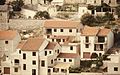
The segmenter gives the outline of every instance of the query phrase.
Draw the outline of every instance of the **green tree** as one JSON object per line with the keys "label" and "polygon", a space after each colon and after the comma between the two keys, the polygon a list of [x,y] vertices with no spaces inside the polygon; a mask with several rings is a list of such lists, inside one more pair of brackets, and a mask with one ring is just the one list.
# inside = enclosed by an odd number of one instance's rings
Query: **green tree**
{"label": "green tree", "polygon": [[23,0],[15,0],[17,1],[13,1],[11,4],[14,11],[20,11],[22,6],[24,5],[24,4]]}
{"label": "green tree", "polygon": [[96,20],[94,16],[89,14],[84,14],[81,19],[81,23],[84,25],[86,25],[93,26],[95,22],[95,20]]}
{"label": "green tree", "polygon": [[116,13],[118,16],[119,19],[120,17],[120,5],[116,7]]}
{"label": "green tree", "polygon": [[112,13],[106,12],[104,18],[105,21],[108,21],[108,24],[110,24],[112,20],[113,22],[115,19]]}
{"label": "green tree", "polygon": [[36,19],[41,19],[45,18],[46,19],[50,19],[50,16],[48,12],[46,11],[38,11],[34,17]]}
{"label": "green tree", "polygon": [[6,1],[7,0],[0,0],[0,5],[4,5]]}
{"label": "green tree", "polygon": [[90,10],[94,10],[95,8],[96,7],[92,5],[88,5],[87,9],[88,8]]}

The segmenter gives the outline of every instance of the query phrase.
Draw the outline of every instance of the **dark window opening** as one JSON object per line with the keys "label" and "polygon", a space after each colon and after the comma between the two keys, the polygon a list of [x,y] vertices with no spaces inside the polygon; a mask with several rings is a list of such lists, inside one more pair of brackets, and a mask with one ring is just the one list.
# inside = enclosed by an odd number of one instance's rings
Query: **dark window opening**
{"label": "dark window opening", "polygon": [[36,75],[36,69],[32,69],[32,75]]}
{"label": "dark window opening", "polygon": [[8,41],[5,41],[5,44],[8,44]]}
{"label": "dark window opening", "polygon": [[85,44],[85,48],[89,48],[89,44]]}
{"label": "dark window opening", "polygon": [[36,52],[32,52],[32,56],[36,56]]}
{"label": "dark window opening", "polygon": [[41,66],[44,67],[45,67],[45,61],[43,59],[41,62]]}
{"label": "dark window opening", "polygon": [[62,32],[63,32],[63,29],[59,30]]}
{"label": "dark window opening", "polygon": [[73,46],[70,46],[70,50],[73,50]]}
{"label": "dark window opening", "polygon": [[26,64],[23,64],[23,70],[26,70]]}
{"label": "dark window opening", "polygon": [[100,37],[99,35],[98,40],[98,42],[105,42],[105,37]]}
{"label": "dark window opening", "polygon": [[14,72],[18,72],[18,68],[14,68]]}
{"label": "dark window opening", "polygon": [[118,67],[114,67],[114,71],[118,71]]}
{"label": "dark window opening", "polygon": [[69,32],[72,32],[72,29],[69,29]]}
{"label": "dark window opening", "polygon": [[23,59],[26,59],[26,55],[27,54],[23,53]]}
{"label": "dark window opening", "polygon": [[31,64],[36,65],[36,61],[35,60],[31,62],[33,63]]}
{"label": "dark window opening", "polygon": [[47,29],[46,32],[47,34],[51,34],[52,33],[52,29]]}
{"label": "dark window opening", "polygon": [[66,62],[66,59],[64,59],[64,62]]}
{"label": "dark window opening", "polygon": [[45,56],[47,56],[47,51],[45,51]]}

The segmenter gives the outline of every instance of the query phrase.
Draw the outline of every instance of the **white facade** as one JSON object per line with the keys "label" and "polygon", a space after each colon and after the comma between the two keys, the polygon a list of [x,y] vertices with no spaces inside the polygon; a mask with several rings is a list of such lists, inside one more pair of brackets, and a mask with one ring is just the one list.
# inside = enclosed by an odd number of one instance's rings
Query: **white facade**
{"label": "white facade", "polygon": [[[105,35],[98,36],[100,35],[98,35],[100,30],[98,28],[97,31],[93,31],[95,30],[93,29],[90,30],[94,32],[90,32],[88,29],[88,32],[85,32],[87,35],[82,35],[80,36],[81,40],[81,46],[80,44],[81,51],[80,49],[81,53],[81,58],[86,59],[91,57],[92,53],[95,53],[99,56],[103,55],[106,51],[112,47],[114,42],[114,36],[112,31],[110,31]],[[94,35],[89,35],[89,33],[93,33],[96,32],[96,34]],[[100,40],[101,40],[102,37],[104,41],[101,42]],[[103,31],[102,33],[104,34]],[[84,34],[84,30],[83,33]]]}

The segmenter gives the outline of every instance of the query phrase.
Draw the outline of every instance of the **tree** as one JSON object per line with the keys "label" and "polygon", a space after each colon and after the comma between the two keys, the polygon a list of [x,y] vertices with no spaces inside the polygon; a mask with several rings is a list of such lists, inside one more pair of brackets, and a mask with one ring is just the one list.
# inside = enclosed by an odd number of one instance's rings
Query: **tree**
{"label": "tree", "polygon": [[46,11],[38,11],[34,17],[36,19],[41,19],[45,18],[46,19],[50,19],[50,16],[48,12]]}
{"label": "tree", "polygon": [[47,11],[43,11],[43,15],[45,19],[50,19],[50,16],[48,12]]}
{"label": "tree", "polygon": [[106,12],[104,18],[105,21],[108,21],[108,24],[110,24],[112,20],[113,22],[115,19],[112,13]]}
{"label": "tree", "polygon": [[88,5],[87,9],[88,8],[90,10],[94,10],[95,8],[96,7],[92,5]]}
{"label": "tree", "polygon": [[6,1],[7,0],[0,0],[0,5],[4,5]]}
{"label": "tree", "polygon": [[24,5],[24,4],[23,0],[15,0],[17,1],[13,1],[11,4],[14,11],[20,11],[22,6]]}
{"label": "tree", "polygon": [[95,22],[96,19],[95,19],[93,15],[88,14],[84,14],[81,19],[81,23],[84,25],[88,25],[93,26]]}
{"label": "tree", "polygon": [[116,13],[118,16],[119,19],[120,17],[120,5],[116,7]]}

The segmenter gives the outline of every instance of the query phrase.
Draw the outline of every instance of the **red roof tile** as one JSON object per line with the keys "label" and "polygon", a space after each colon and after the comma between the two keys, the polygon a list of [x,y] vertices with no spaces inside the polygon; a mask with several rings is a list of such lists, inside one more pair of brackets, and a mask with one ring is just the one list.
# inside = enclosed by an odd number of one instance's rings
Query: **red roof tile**
{"label": "red roof tile", "polygon": [[47,28],[78,28],[76,29],[80,28],[80,22],[72,21],[66,21],[62,20],[58,21],[54,20],[48,20],[44,22],[44,27]]}
{"label": "red roof tile", "polygon": [[49,42],[49,43],[45,49],[52,49],[53,50],[57,44],[58,43],[53,42]]}
{"label": "red roof tile", "polygon": [[26,42],[22,48],[23,51],[38,51],[40,47],[44,41],[45,39],[38,37],[34,38],[29,38]]}
{"label": "red roof tile", "polygon": [[58,56],[58,58],[75,58],[79,57],[79,54],[73,53],[60,53]]}
{"label": "red roof tile", "polygon": [[0,40],[11,40],[15,38],[17,34],[17,31],[8,30],[6,31],[0,31]]}
{"label": "red roof tile", "polygon": [[98,36],[107,36],[111,30],[109,29],[104,29],[106,28],[102,29],[101,29],[98,34]]}
{"label": "red roof tile", "polygon": [[20,50],[26,42],[27,41],[22,41],[18,44],[17,49],[19,48]]}

